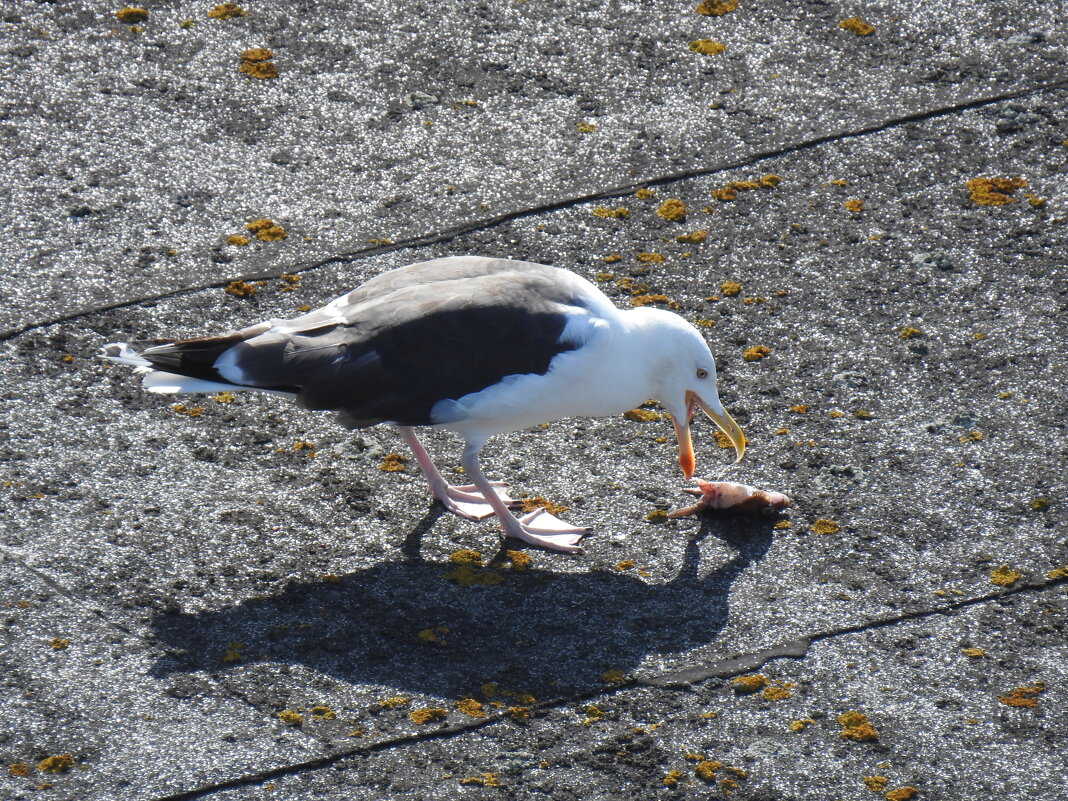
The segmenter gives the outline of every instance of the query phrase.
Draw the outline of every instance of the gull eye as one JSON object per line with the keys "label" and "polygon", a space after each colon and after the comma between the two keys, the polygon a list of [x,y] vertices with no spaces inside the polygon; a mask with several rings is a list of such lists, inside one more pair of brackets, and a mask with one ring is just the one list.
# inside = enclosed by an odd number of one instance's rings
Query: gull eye
{"label": "gull eye", "polygon": [[708,377],[709,371],[703,368],[698,368],[696,372],[696,377],[699,379],[704,379]]}

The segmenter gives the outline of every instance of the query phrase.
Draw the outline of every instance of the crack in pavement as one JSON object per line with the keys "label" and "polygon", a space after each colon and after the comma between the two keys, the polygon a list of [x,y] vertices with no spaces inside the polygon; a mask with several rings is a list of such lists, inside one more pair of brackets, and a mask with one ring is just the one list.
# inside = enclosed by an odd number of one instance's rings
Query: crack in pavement
{"label": "crack in pavement", "polygon": [[[711,663],[644,677],[632,677],[608,689],[602,688],[533,704],[527,708],[533,714],[593,700],[644,686],[667,690],[687,690],[697,683],[712,678],[724,678],[757,670],[770,660],[780,658],[804,658],[813,643],[851,634],[874,630],[938,615],[947,615],[959,610],[999,600],[1047,590],[1068,583],[1068,575],[1041,582],[1030,583],[925,609],[880,618],[856,625],[834,628],[784,642],[766,649],[732,656]],[[232,779],[173,794],[155,797],[152,801],[194,801],[217,792],[249,786],[330,766],[346,758],[369,755],[413,744],[445,739],[475,731],[510,720],[508,712],[499,712],[483,718],[441,727],[432,731],[416,733],[343,749],[326,756],[256,772]]]}
{"label": "crack in pavement", "polygon": [[736,160],[645,179],[586,194],[573,196],[512,211],[386,244],[372,245],[310,262],[298,262],[280,272],[249,274],[83,309],[45,320],[28,323],[20,327],[0,332],[0,342],[6,342],[30,331],[96,314],[224,286],[233,281],[273,280],[284,274],[301,274],[333,264],[348,263],[364,258],[405,249],[414,249],[442,243],[479,230],[486,230],[510,221],[569,208],[583,203],[614,198],[629,194],[641,188],[666,184],[754,165],[762,161],[813,148],[829,143],[870,135],[911,123],[921,122],[1060,88],[1068,88],[1068,79],[1063,77],[1020,90],[981,97],[885,120],[860,128],[826,134],[753,154]]}

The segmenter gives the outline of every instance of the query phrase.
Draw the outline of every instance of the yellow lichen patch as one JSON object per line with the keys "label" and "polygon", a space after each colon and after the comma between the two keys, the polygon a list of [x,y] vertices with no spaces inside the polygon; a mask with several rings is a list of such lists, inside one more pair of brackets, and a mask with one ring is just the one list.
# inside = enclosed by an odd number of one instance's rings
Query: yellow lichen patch
{"label": "yellow lichen patch", "polygon": [[758,181],[750,180],[741,181],[737,180],[733,180],[728,183],[728,187],[740,191],[752,190],[760,188],[760,184]]}
{"label": "yellow lichen patch", "polygon": [[199,417],[202,412],[202,407],[189,407],[184,404],[176,404],[171,407],[173,411],[179,414],[193,418]]}
{"label": "yellow lichen patch", "polygon": [[463,565],[482,566],[483,562],[481,554],[476,551],[468,549],[461,549],[450,554],[449,559],[452,563]]}
{"label": "yellow lichen patch", "polygon": [[676,236],[676,241],[685,244],[701,244],[708,238],[708,231],[705,229],[700,229],[689,233]]}
{"label": "yellow lichen patch", "polygon": [[435,629],[427,628],[419,631],[417,634],[418,638],[426,642],[440,644],[444,644],[445,641],[439,638],[438,633]]}
{"label": "yellow lichen patch", "polygon": [[737,9],[738,5],[738,0],[704,0],[694,8],[697,14],[708,16],[722,16]]}
{"label": "yellow lichen patch", "polygon": [[873,741],[878,739],[878,733],[870,724],[865,715],[857,711],[848,711],[837,716],[836,720],[843,729],[839,734],[841,738],[859,742]]}
{"label": "yellow lichen patch", "polygon": [[225,292],[236,297],[251,297],[258,291],[256,286],[239,280],[235,280],[228,283],[224,289]]}
{"label": "yellow lichen patch", "polygon": [[839,28],[849,31],[859,36],[866,36],[871,34],[876,30],[873,26],[857,17],[850,17],[841,21],[838,25]]}
{"label": "yellow lichen patch", "polygon": [[635,568],[634,560],[622,560],[616,563],[614,569],[621,572]]}
{"label": "yellow lichen patch", "polygon": [[559,515],[565,513],[569,507],[555,503],[541,496],[535,496],[527,498],[520,499],[520,508],[525,514],[534,511],[538,508],[543,508],[550,513],[554,515]]}
{"label": "yellow lichen patch", "polygon": [[734,449],[734,444],[728,436],[724,432],[716,430],[713,434],[716,443],[719,448],[726,449]]}
{"label": "yellow lichen patch", "polygon": [[864,409],[855,409],[852,414],[855,418],[860,419],[872,419],[873,415],[868,411]]}
{"label": "yellow lichen patch", "polygon": [[668,515],[666,511],[661,509],[655,509],[646,514],[644,518],[647,522],[658,524],[666,522],[668,519]]}
{"label": "yellow lichen patch", "polygon": [[991,572],[990,577],[990,581],[996,585],[1007,587],[1011,586],[1022,577],[1022,573],[1011,568],[1007,565],[1002,565]]}
{"label": "yellow lichen patch", "polygon": [[302,724],[303,720],[303,716],[299,713],[293,710],[284,710],[276,714],[278,718],[282,723],[291,726],[298,726]]}
{"label": "yellow lichen patch", "polygon": [[792,527],[792,522],[788,520],[780,520],[774,524],[772,528],[775,530],[783,530],[788,529]]}
{"label": "yellow lichen patch", "polygon": [[652,422],[662,419],[662,415],[656,411],[638,408],[623,413],[623,417],[628,420],[636,422]]}
{"label": "yellow lichen patch", "polygon": [[743,351],[742,357],[746,361],[757,361],[762,359],[769,355],[771,352],[770,348],[760,345],[756,346],[753,346]]}
{"label": "yellow lichen patch", "polygon": [[690,42],[688,46],[691,51],[697,53],[705,55],[717,55],[726,51],[726,45],[710,39],[698,39]]}
{"label": "yellow lichen patch", "polygon": [[30,769],[28,764],[24,763],[13,763],[8,765],[8,772],[10,776],[17,777],[28,777],[30,774]]}
{"label": "yellow lichen patch", "polygon": [[921,335],[921,330],[910,326],[902,328],[899,332],[899,336],[903,339],[910,339]]}
{"label": "yellow lichen patch", "polygon": [[460,783],[466,785],[478,785],[486,787],[502,787],[497,773],[489,772],[485,772],[476,777],[471,777],[460,779]]}
{"label": "yellow lichen patch", "polygon": [[506,708],[506,712],[511,719],[521,722],[529,720],[531,717],[530,708],[527,706],[510,706]]}
{"label": "yellow lichen patch", "polygon": [[807,414],[809,407],[807,404],[800,404],[789,407],[789,411],[798,414]]}
{"label": "yellow lichen patch", "polygon": [[700,327],[709,328],[715,325],[715,321],[711,319],[705,318],[700,318],[693,321],[695,325]]}
{"label": "yellow lichen patch", "polygon": [[838,533],[841,529],[841,525],[832,520],[824,518],[819,518],[814,521],[811,527],[811,532],[818,534],[833,534]]}
{"label": "yellow lichen patch", "polygon": [[915,796],[919,792],[917,788],[910,786],[905,786],[889,791],[884,794],[885,801],[907,801]]}
{"label": "yellow lichen patch", "polygon": [[721,283],[719,288],[723,295],[732,297],[740,294],[742,290],[742,285],[737,282],[728,280]]}
{"label": "yellow lichen patch", "polygon": [[1024,196],[1032,207],[1037,209],[1042,208],[1047,204],[1045,199],[1033,194],[1025,194]]}
{"label": "yellow lichen patch", "polygon": [[730,186],[714,188],[710,194],[716,200],[723,202],[728,202],[733,201],[737,198],[738,190]]}
{"label": "yellow lichen patch", "polygon": [[776,684],[766,687],[761,694],[764,699],[770,701],[776,701],[788,699],[793,695],[790,690],[796,685],[786,682]]}
{"label": "yellow lichen patch", "polygon": [[750,296],[743,298],[743,305],[754,305],[766,302],[767,298],[763,296]]}
{"label": "yellow lichen patch", "polygon": [[[686,205],[681,199],[672,198],[664,201],[657,209],[657,216],[669,221],[678,222],[685,220],[686,210]],[[662,261],[663,257],[659,260]]]}
{"label": "yellow lichen patch", "polygon": [[878,775],[872,776],[862,777],[862,780],[867,789],[874,792],[883,792],[889,780],[888,777]]}
{"label": "yellow lichen patch", "polygon": [[251,48],[240,52],[238,71],[258,79],[269,79],[277,77],[279,73],[277,68],[271,60],[274,55],[270,49],[264,48]]}
{"label": "yellow lichen patch", "polygon": [[477,718],[484,718],[486,716],[483,704],[476,699],[468,697],[455,702],[454,706],[460,712],[468,717]]}
{"label": "yellow lichen patch", "polygon": [[663,263],[666,259],[662,254],[654,252],[641,252],[636,255],[636,259],[643,264]]}
{"label": "yellow lichen patch", "polygon": [[629,216],[629,211],[624,207],[619,207],[612,209],[605,207],[597,207],[591,210],[592,215],[599,218],[604,218],[627,219]]}
{"label": "yellow lichen patch", "polygon": [[961,442],[978,442],[984,439],[983,433],[977,430],[971,430],[957,438]]}
{"label": "yellow lichen patch", "polygon": [[233,234],[226,237],[226,244],[233,246],[246,246],[249,244],[249,240],[246,236],[239,234]]}
{"label": "yellow lichen patch", "polygon": [[703,759],[694,764],[694,771],[697,776],[705,781],[713,781],[715,778],[715,772],[723,767],[723,763],[718,761]]}
{"label": "yellow lichen patch", "polygon": [[53,650],[65,650],[70,644],[70,639],[57,637],[52,639],[49,644]]}
{"label": "yellow lichen patch", "polygon": [[673,788],[677,786],[684,773],[676,769],[672,769],[664,777],[661,783],[665,786]]}
{"label": "yellow lichen patch", "polygon": [[758,181],[761,186],[768,188],[776,188],[782,180],[782,176],[775,174],[766,174],[768,175],[761,176]]}
{"label": "yellow lichen patch", "polygon": [[1005,695],[1000,697],[999,701],[1003,704],[1008,706],[1024,708],[1031,708],[1037,706],[1037,697],[1046,690],[1046,686],[1044,682],[1038,681],[1034,685],[1017,687]]}
{"label": "yellow lichen patch", "polygon": [[634,196],[639,199],[645,200],[651,198],[656,195],[653,190],[643,187],[635,191]]}
{"label": "yellow lichen patch", "polygon": [[961,649],[961,653],[970,658],[979,658],[985,656],[985,650],[977,647],[972,647],[970,648],[965,648]]}
{"label": "yellow lichen patch", "polygon": [[236,400],[235,396],[232,392],[224,391],[213,395],[211,399],[216,402],[226,404],[231,404]]}
{"label": "yellow lichen patch", "polygon": [[1048,571],[1046,575],[1049,580],[1056,580],[1064,578],[1068,578],[1068,566],[1058,568]]}
{"label": "yellow lichen patch", "polygon": [[241,7],[234,3],[227,2],[216,6],[207,11],[207,16],[212,19],[221,20],[227,20],[247,16],[247,12]]}
{"label": "yellow lichen patch", "polygon": [[75,760],[71,754],[67,753],[66,754],[49,756],[39,762],[37,768],[38,772],[51,773],[61,773],[69,771],[75,765]]}
{"label": "yellow lichen patch", "polygon": [[1028,185],[1026,179],[997,177],[985,178],[980,177],[972,179],[966,182],[970,200],[979,205],[1003,205],[1016,201],[1011,195],[1018,189],[1024,188]]}
{"label": "yellow lichen patch", "polygon": [[600,675],[602,681],[609,684],[618,684],[624,681],[625,677],[625,673],[621,670],[615,669],[610,669],[602,672]]}
{"label": "yellow lichen patch", "polygon": [[378,468],[384,472],[400,472],[405,470],[406,465],[409,460],[408,457],[395,453],[391,453],[386,455],[382,460]]}
{"label": "yellow lichen patch", "polygon": [[233,663],[242,661],[244,657],[240,654],[241,649],[245,647],[245,643],[236,641],[228,643],[222,658],[225,663]]}
{"label": "yellow lichen patch", "polygon": [[848,211],[856,213],[863,211],[864,207],[863,201],[859,199],[850,199],[843,202],[843,207]]}
{"label": "yellow lichen patch", "polygon": [[789,731],[797,733],[803,731],[810,725],[814,725],[815,721],[811,719],[798,719],[790,722],[788,725]]}
{"label": "yellow lichen patch", "polygon": [[247,223],[245,227],[255,235],[258,240],[265,241],[278,241],[286,238],[287,234],[283,228],[267,218],[261,218]]}
{"label": "yellow lichen patch", "polygon": [[134,24],[142,22],[148,18],[149,13],[145,8],[127,6],[115,11],[114,14],[119,21],[125,24]]}
{"label": "yellow lichen patch", "polygon": [[532,564],[532,559],[529,554],[521,551],[511,550],[505,550],[505,557],[510,563],[514,571],[524,571],[529,569]]}
{"label": "yellow lichen patch", "polygon": [[1029,508],[1034,511],[1044,511],[1049,507],[1050,503],[1048,499],[1040,496],[1029,501]]}
{"label": "yellow lichen patch", "polygon": [[393,709],[405,707],[410,703],[410,699],[402,696],[392,696],[378,702],[378,706],[383,709]]}
{"label": "yellow lichen patch", "polygon": [[409,719],[414,723],[418,725],[423,725],[438,720],[442,720],[446,718],[448,713],[446,709],[426,707],[412,710],[409,714]]}
{"label": "yellow lichen patch", "polygon": [[487,567],[479,567],[473,564],[461,563],[452,571],[442,576],[447,580],[452,581],[461,587],[484,586],[489,586],[501,583],[505,577],[497,571]]}
{"label": "yellow lichen patch", "polygon": [[314,719],[319,720],[331,720],[336,719],[336,714],[329,706],[323,705],[318,705],[310,708],[309,711]]}
{"label": "yellow lichen patch", "polygon": [[728,793],[738,788],[739,786],[738,782],[731,779],[725,779],[720,780],[719,784],[722,790],[726,793]]}
{"label": "yellow lichen patch", "polygon": [[580,122],[576,124],[576,128],[580,133],[585,134],[591,133],[595,131],[597,127],[595,124],[587,122]]}
{"label": "yellow lichen patch", "polygon": [[729,680],[737,693],[746,694],[754,693],[768,686],[769,680],[763,674],[750,674],[752,675],[739,676]]}
{"label": "yellow lichen patch", "polygon": [[659,303],[664,303],[669,309],[679,309],[678,303],[672,300],[667,296],[663,294],[642,294],[631,297],[631,306],[638,307]]}

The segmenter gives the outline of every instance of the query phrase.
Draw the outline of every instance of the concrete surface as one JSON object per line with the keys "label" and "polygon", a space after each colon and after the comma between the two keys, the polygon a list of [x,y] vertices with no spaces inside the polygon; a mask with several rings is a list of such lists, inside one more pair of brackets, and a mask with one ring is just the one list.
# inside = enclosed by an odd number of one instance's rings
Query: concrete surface
{"label": "concrete surface", "polygon": [[[81,3],[6,3],[0,25],[5,181],[0,229],[5,269],[0,426],[4,635],[0,799],[625,798],[849,799],[896,798],[1063,797],[1066,691],[1065,549],[1068,193],[1068,101],[1064,11],[1056,5],[915,3],[859,8],[820,2],[747,5],[721,16],[696,15],[691,4],[248,4],[245,18],[208,20],[208,4],[158,3],[134,32],[104,7]],[[597,281],[623,306],[637,293],[663,295],[706,329],[720,366],[722,399],[750,437],[750,453],[730,477],[789,493],[796,505],[783,517],[646,519],[685,502],[665,421],[573,420],[497,439],[485,449],[487,469],[595,528],[582,557],[528,550],[530,569],[515,569],[491,524],[467,524],[430,507],[415,468],[387,474],[378,465],[402,444],[389,428],[353,433],[273,398],[150,397],[130,373],[94,358],[104,341],[217,331],[318,304],[388,268],[452,252],[510,256],[569,267]],[[978,176],[1026,179],[1003,206],[976,204],[965,184]],[[285,227],[287,239],[232,247],[224,239],[262,216]],[[239,52],[269,46],[280,77],[258,81],[236,71]],[[716,477],[729,459],[698,422],[698,475]],[[845,740],[838,715],[863,712],[878,739]],[[464,575],[449,556],[464,548],[503,564]],[[447,469],[459,463],[458,442],[432,434],[429,447]],[[717,201],[712,190],[771,175],[782,180]],[[223,291],[232,278],[273,275],[247,297]],[[644,181],[653,195],[575,200]],[[731,677],[763,674],[773,691],[739,692]],[[708,38],[728,45],[719,56],[690,52],[688,42]],[[682,222],[656,216],[669,197],[687,204]],[[865,37],[836,26],[857,14],[877,28]],[[67,753],[71,769],[45,774],[41,760]],[[991,581],[1003,564],[1022,575],[1007,585]],[[676,236],[706,230],[702,243],[677,242]],[[367,241],[430,241],[399,248]],[[596,216],[624,206],[627,218]]]}

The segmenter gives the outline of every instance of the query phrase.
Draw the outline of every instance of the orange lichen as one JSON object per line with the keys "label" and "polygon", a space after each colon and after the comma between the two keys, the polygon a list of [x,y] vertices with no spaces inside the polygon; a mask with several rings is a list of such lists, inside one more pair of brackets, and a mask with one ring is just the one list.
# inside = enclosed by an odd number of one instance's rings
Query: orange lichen
{"label": "orange lichen", "polygon": [[543,508],[551,514],[558,515],[565,513],[569,507],[555,503],[541,496],[535,496],[531,497],[520,499],[520,508],[525,514],[534,511],[538,508]]}
{"label": "orange lichen", "polygon": [[728,436],[724,432],[716,430],[713,434],[716,443],[719,448],[728,449],[734,449],[734,444]]}
{"label": "orange lichen", "polygon": [[917,337],[922,333],[919,329],[909,326],[902,328],[899,332],[899,336],[903,339],[909,339]]}
{"label": "orange lichen", "polygon": [[686,210],[686,205],[681,199],[672,198],[664,201],[657,209],[657,216],[669,221],[678,222],[685,220]]}
{"label": "orange lichen", "polygon": [[807,414],[809,407],[807,404],[800,404],[789,407],[789,411],[798,414]]}
{"label": "orange lichen", "polygon": [[28,777],[30,774],[30,769],[28,764],[24,763],[13,763],[8,766],[8,774],[14,777]]}
{"label": "orange lichen", "polygon": [[605,207],[597,207],[591,210],[591,214],[596,217],[603,218],[628,219],[629,215],[629,211],[624,207],[620,207],[613,209]]}
{"label": "orange lichen", "polygon": [[716,200],[723,202],[728,202],[733,201],[737,198],[738,190],[730,186],[729,186],[712,189],[710,195]]}
{"label": "orange lichen", "polygon": [[610,669],[602,672],[600,675],[602,681],[609,684],[618,684],[624,681],[625,677],[625,673],[621,670],[615,669]]}
{"label": "orange lichen", "polygon": [[236,297],[251,297],[258,291],[256,286],[239,280],[235,280],[228,283],[224,289],[225,292]]}
{"label": "orange lichen", "polygon": [[61,773],[69,771],[74,765],[75,761],[73,756],[69,753],[47,757],[39,762],[37,768],[38,772],[51,773]]}
{"label": "orange lichen", "polygon": [[485,772],[476,777],[471,777],[460,779],[460,783],[466,785],[478,785],[486,787],[502,787],[497,773],[489,772]]}
{"label": "orange lichen", "polygon": [[532,564],[532,558],[525,552],[513,550],[505,550],[505,557],[511,564],[513,570],[518,571],[524,571],[529,569]]}
{"label": "orange lichen", "polygon": [[50,647],[55,650],[65,650],[70,644],[70,639],[57,637],[52,639],[50,642]]}
{"label": "orange lichen", "polygon": [[767,174],[761,177],[760,177],[758,181],[761,186],[768,188],[776,188],[782,180],[782,176],[775,174]]}
{"label": "orange lichen", "polygon": [[705,318],[694,319],[694,325],[705,328],[709,328],[715,325],[715,320]]}
{"label": "orange lichen", "polygon": [[705,0],[695,7],[696,13],[707,16],[721,16],[736,10],[738,6],[738,0]]}
{"label": "orange lichen", "polygon": [[246,246],[249,244],[249,240],[246,236],[237,234],[228,235],[225,241],[228,245],[235,246]]}
{"label": "orange lichen", "polygon": [[680,780],[683,776],[682,772],[676,769],[672,769],[664,777],[661,783],[665,786],[673,788],[677,786]]}
{"label": "orange lichen", "polygon": [[770,348],[761,345],[757,345],[744,350],[742,356],[745,361],[757,361],[762,359],[769,355],[771,352]]}
{"label": "orange lichen", "polygon": [[636,408],[623,413],[623,418],[636,422],[650,422],[657,421],[662,419],[662,415],[655,411],[646,409]]}
{"label": "orange lichen", "polygon": [[189,407],[184,404],[176,404],[171,407],[173,411],[179,414],[193,418],[199,417],[202,412],[202,407]]}
{"label": "orange lichen", "polygon": [[271,61],[267,60],[250,60],[242,58],[239,63],[238,70],[243,73],[248,75],[253,78],[262,80],[271,79],[278,77],[279,73],[277,66]]}
{"label": "orange lichen", "polygon": [[422,725],[433,721],[446,719],[448,713],[446,709],[442,708],[420,708],[412,710],[409,714],[409,719],[414,723],[418,725]]}
{"label": "orange lichen", "polygon": [[1011,196],[1016,190],[1027,187],[1027,180],[1019,178],[992,177],[988,178],[978,177],[966,182],[970,200],[979,205],[1003,205],[1013,202],[1017,199]]}
{"label": "orange lichen", "polygon": [[764,688],[769,684],[769,680],[763,674],[750,674],[752,675],[739,676],[729,680],[737,693],[746,694],[753,693]]}
{"label": "orange lichen", "polygon": [[585,134],[591,133],[595,131],[597,126],[595,124],[587,122],[580,122],[576,124],[576,128],[580,133]]}
{"label": "orange lichen", "polygon": [[227,2],[216,6],[206,12],[209,18],[219,20],[227,20],[247,16],[247,12],[241,7],[234,3]]}
{"label": "orange lichen", "polygon": [[728,296],[737,296],[742,291],[742,285],[737,282],[728,280],[721,283],[719,288],[723,295]]}
{"label": "orange lichen", "polygon": [[715,772],[723,767],[723,763],[718,761],[703,759],[694,764],[694,771],[697,776],[705,781],[713,781],[715,778]]}
{"label": "orange lichen", "polygon": [[639,199],[645,200],[655,196],[655,191],[643,187],[635,191],[634,196]]}
{"label": "orange lichen", "polygon": [[646,514],[644,519],[648,522],[657,524],[665,522],[668,518],[668,514],[665,510],[659,509],[655,509]]}
{"label": "orange lichen", "polygon": [[783,530],[788,529],[792,527],[792,523],[788,520],[781,520],[777,522],[771,527],[775,530]]}
{"label": "orange lichen", "polygon": [[1050,503],[1048,499],[1040,496],[1033,499],[1028,503],[1029,508],[1034,511],[1043,511],[1050,507]]}
{"label": "orange lichen", "polygon": [[688,46],[691,51],[697,53],[705,55],[718,55],[726,50],[726,46],[719,42],[709,39],[698,39],[690,42]]}
{"label": "orange lichen", "polygon": [[379,465],[379,469],[384,472],[400,472],[405,470],[407,462],[409,461],[408,457],[395,453],[390,453],[383,458]]}
{"label": "orange lichen", "polygon": [[247,223],[245,227],[255,235],[258,240],[265,241],[278,241],[286,238],[288,235],[283,228],[267,218],[261,218]]}
{"label": "orange lichen", "polygon": [[506,714],[513,720],[521,722],[529,720],[531,715],[529,706],[520,706],[510,706],[506,708]]}
{"label": "orange lichen", "polygon": [[862,777],[862,780],[868,790],[875,792],[882,792],[885,788],[889,781],[888,777],[877,775],[875,776]]}
{"label": "orange lichen", "polygon": [[216,402],[226,404],[231,404],[236,400],[236,396],[232,392],[224,391],[213,395],[211,399]]}
{"label": "orange lichen", "polygon": [[888,801],[907,801],[915,796],[919,792],[917,788],[910,786],[905,786],[885,793],[884,798]]}
{"label": "orange lichen", "polygon": [[790,690],[795,686],[791,683],[784,682],[766,687],[761,694],[764,699],[770,701],[776,701],[788,699],[793,695]]}
{"label": "orange lichen", "polygon": [[842,20],[838,25],[839,28],[849,31],[859,36],[866,36],[871,34],[876,30],[873,26],[857,17],[851,17]]}
{"label": "orange lichen", "polygon": [[1045,682],[1037,681],[1034,685],[1017,687],[1005,695],[1000,697],[999,700],[1002,704],[1009,706],[1023,708],[1032,708],[1037,706],[1037,697],[1046,690]]}
{"label": "orange lichen", "polygon": [[676,241],[685,244],[702,244],[707,238],[709,232],[705,229],[700,229],[689,233],[676,236]]}
{"label": "orange lichen", "polygon": [[818,534],[833,534],[838,533],[841,529],[840,524],[832,520],[824,518],[817,518],[811,526],[811,532]]}
{"label": "orange lichen", "polygon": [[848,711],[835,718],[843,730],[839,734],[840,738],[860,742],[874,741],[878,739],[878,733],[870,724],[865,715],[857,711]]}
{"label": "orange lichen", "polygon": [[805,730],[809,725],[814,725],[815,721],[811,719],[799,719],[789,722],[788,727],[791,732],[797,733]]}
{"label": "orange lichen", "polygon": [[477,718],[482,718],[486,717],[484,705],[476,699],[468,697],[455,702],[454,706],[460,712],[468,717]]}
{"label": "orange lichen", "polygon": [[679,309],[678,302],[673,301],[667,296],[663,294],[642,294],[631,297],[631,306],[639,307],[656,303],[662,303],[673,309]]}
{"label": "orange lichen", "polygon": [[1011,586],[1022,577],[1022,573],[1011,568],[1007,565],[1002,565],[991,572],[990,577],[990,581],[996,585],[1007,587]]}
{"label": "orange lichen", "polygon": [[401,708],[408,705],[411,702],[409,698],[401,696],[392,696],[378,702],[378,706],[383,709],[392,709]]}
{"label": "orange lichen", "polygon": [[1046,575],[1049,580],[1056,580],[1064,578],[1068,578],[1068,566],[1058,568],[1048,571]]}
{"label": "orange lichen", "polygon": [[255,62],[270,60],[274,57],[274,52],[267,48],[251,48],[241,52],[240,57],[242,61]]}
{"label": "orange lichen", "polygon": [[336,719],[336,714],[329,706],[323,705],[318,705],[310,708],[309,711],[314,719],[319,720],[331,720]]}
{"label": "orange lichen", "polygon": [[285,710],[278,713],[277,714],[278,719],[283,723],[290,726],[298,726],[302,724],[303,720],[303,716],[295,711],[291,710]]}
{"label": "orange lichen", "polygon": [[641,252],[636,255],[636,259],[643,264],[664,263],[665,258],[662,254],[654,252]]}
{"label": "orange lichen", "polygon": [[864,207],[863,201],[858,199],[850,199],[843,202],[843,207],[848,211],[856,213],[863,211]]}
{"label": "orange lichen", "polygon": [[970,658],[979,658],[985,656],[985,650],[977,647],[961,648],[961,653]]}
{"label": "orange lichen", "polygon": [[634,560],[622,560],[616,563],[614,569],[621,572],[635,568]]}
{"label": "orange lichen", "polygon": [[148,18],[149,13],[145,8],[127,6],[119,9],[114,12],[115,17],[121,22],[125,24],[134,24],[142,22]]}

